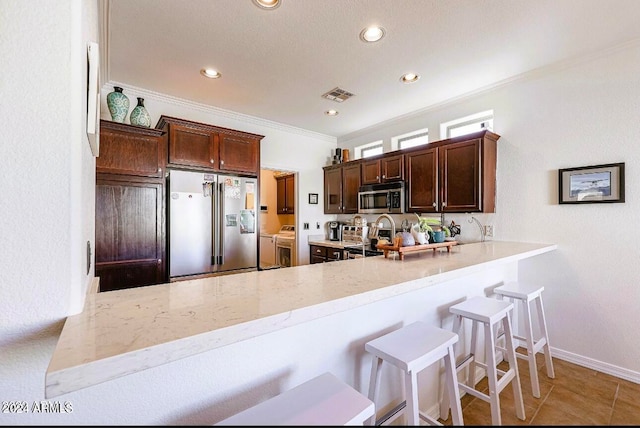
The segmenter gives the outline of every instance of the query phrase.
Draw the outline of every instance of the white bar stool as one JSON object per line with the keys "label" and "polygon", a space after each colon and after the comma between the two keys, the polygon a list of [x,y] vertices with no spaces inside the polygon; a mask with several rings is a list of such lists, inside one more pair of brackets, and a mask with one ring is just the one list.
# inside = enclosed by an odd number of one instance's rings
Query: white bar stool
{"label": "white bar stool", "polygon": [[216,425],[295,425],[299,426],[312,425],[362,425],[370,419],[375,417],[375,408],[373,402],[359,392],[330,373],[325,373],[319,376],[217,423]]}
{"label": "white bar stool", "polygon": [[[420,418],[432,425],[443,425],[435,419],[419,410],[417,373],[444,358],[445,368],[445,393],[449,398],[448,403],[451,403],[453,425],[463,425],[463,419],[459,391],[455,371],[455,363],[453,346],[458,340],[458,335],[447,330],[430,326],[422,322],[416,322],[365,343],[365,349],[373,355],[372,366],[369,388],[369,398],[376,404],[379,392],[381,375],[381,364],[385,361],[404,371],[404,397],[406,404],[407,425],[420,425]],[[381,423],[400,415],[399,411],[403,408],[402,403],[382,418]],[[450,409],[447,404],[447,414]],[[375,423],[372,417],[371,424]]]}
{"label": "white bar stool", "polygon": [[[555,376],[549,342],[546,322],[542,299],[543,286],[538,286],[531,284],[524,284],[517,282],[511,282],[493,289],[500,299],[509,298],[513,302],[516,300],[520,302],[524,311],[523,315],[525,326],[524,330],[525,336],[513,335],[514,338],[525,341],[527,345],[527,356],[516,352],[516,357],[527,360],[529,365],[529,368],[533,397],[540,398],[540,390],[536,358],[536,354],[543,349],[545,358],[548,378],[554,378]],[[534,337],[531,314],[532,310],[531,305],[533,304],[537,310],[537,316],[541,337],[536,340]]]}
{"label": "white bar stool", "polygon": [[[509,314],[514,307],[513,303],[486,297],[473,297],[450,307],[450,312],[454,314],[453,332],[460,334],[464,318],[472,320],[472,329],[470,354],[465,356],[456,369],[457,373],[469,365],[469,371],[466,384],[459,381],[459,389],[491,404],[492,425],[501,425],[501,415],[499,394],[505,388],[508,383],[512,383],[516,413],[518,419],[525,420],[525,415],[520,380],[516,360]],[[508,354],[509,369],[504,371],[497,368],[496,347],[496,332],[501,323],[505,333],[506,350]],[[476,382],[475,373],[476,365],[486,370],[489,386],[489,394],[485,394],[475,389]],[[478,337],[478,328],[481,323],[484,327],[485,363],[478,361],[476,352]],[[441,409],[441,416],[446,415],[448,404],[447,397],[444,397]]]}

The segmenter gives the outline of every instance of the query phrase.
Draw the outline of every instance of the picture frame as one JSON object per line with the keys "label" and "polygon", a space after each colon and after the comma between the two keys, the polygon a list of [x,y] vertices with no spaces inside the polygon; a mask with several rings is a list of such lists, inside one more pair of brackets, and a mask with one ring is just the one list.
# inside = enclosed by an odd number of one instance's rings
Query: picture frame
{"label": "picture frame", "polygon": [[99,47],[97,43],[93,42],[89,42],[87,46],[87,109],[86,132],[93,157],[99,157],[99,132],[100,110],[99,75]]}
{"label": "picture frame", "polygon": [[625,163],[613,163],[606,164],[560,169],[558,171],[559,187],[559,204],[611,203],[623,203],[625,199]]}
{"label": "picture frame", "polygon": [[316,193],[309,193],[309,204],[318,204],[318,194]]}

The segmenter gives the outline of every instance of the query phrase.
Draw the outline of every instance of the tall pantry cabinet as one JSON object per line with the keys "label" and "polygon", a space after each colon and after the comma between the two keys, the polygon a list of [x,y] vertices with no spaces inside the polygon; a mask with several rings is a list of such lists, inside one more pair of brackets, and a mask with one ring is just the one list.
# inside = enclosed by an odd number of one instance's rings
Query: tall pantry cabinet
{"label": "tall pantry cabinet", "polygon": [[100,292],[161,283],[165,280],[165,226],[164,205],[165,183],[164,176],[166,149],[161,142],[164,131],[102,120],[100,128],[100,154],[96,159],[95,226],[96,232],[95,273],[100,279]]}

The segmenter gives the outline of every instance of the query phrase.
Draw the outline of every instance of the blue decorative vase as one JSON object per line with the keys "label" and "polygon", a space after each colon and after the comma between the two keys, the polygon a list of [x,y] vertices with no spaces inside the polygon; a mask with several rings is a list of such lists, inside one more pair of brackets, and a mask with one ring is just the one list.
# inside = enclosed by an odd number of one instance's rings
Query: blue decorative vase
{"label": "blue decorative vase", "polygon": [[138,103],[136,107],[132,111],[130,115],[130,124],[134,125],[146,127],[150,127],[151,125],[150,115],[144,106],[144,99],[140,97],[137,97]]}
{"label": "blue decorative vase", "polygon": [[109,93],[107,96],[107,104],[113,121],[116,122],[123,123],[127,115],[129,108],[130,103],[128,98],[122,91],[122,87],[114,87],[114,92]]}

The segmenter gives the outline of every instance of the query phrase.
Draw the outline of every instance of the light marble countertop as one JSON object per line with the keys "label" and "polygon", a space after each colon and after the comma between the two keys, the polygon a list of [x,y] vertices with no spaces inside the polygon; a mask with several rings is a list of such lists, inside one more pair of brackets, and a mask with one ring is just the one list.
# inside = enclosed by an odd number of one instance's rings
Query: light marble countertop
{"label": "light marble countertop", "polygon": [[346,246],[352,246],[356,243],[345,241],[333,241],[325,239],[309,239],[308,242],[309,245],[316,245],[334,248],[342,249]]}
{"label": "light marble countertop", "polygon": [[83,312],[67,318],[46,373],[45,397],[50,398],[243,340],[453,279],[482,270],[492,264],[512,262],[555,250],[556,244],[487,241],[453,247],[451,252],[431,250],[407,255],[403,261],[391,256],[387,259],[380,256],[199,279],[100,293],[88,294]]}

